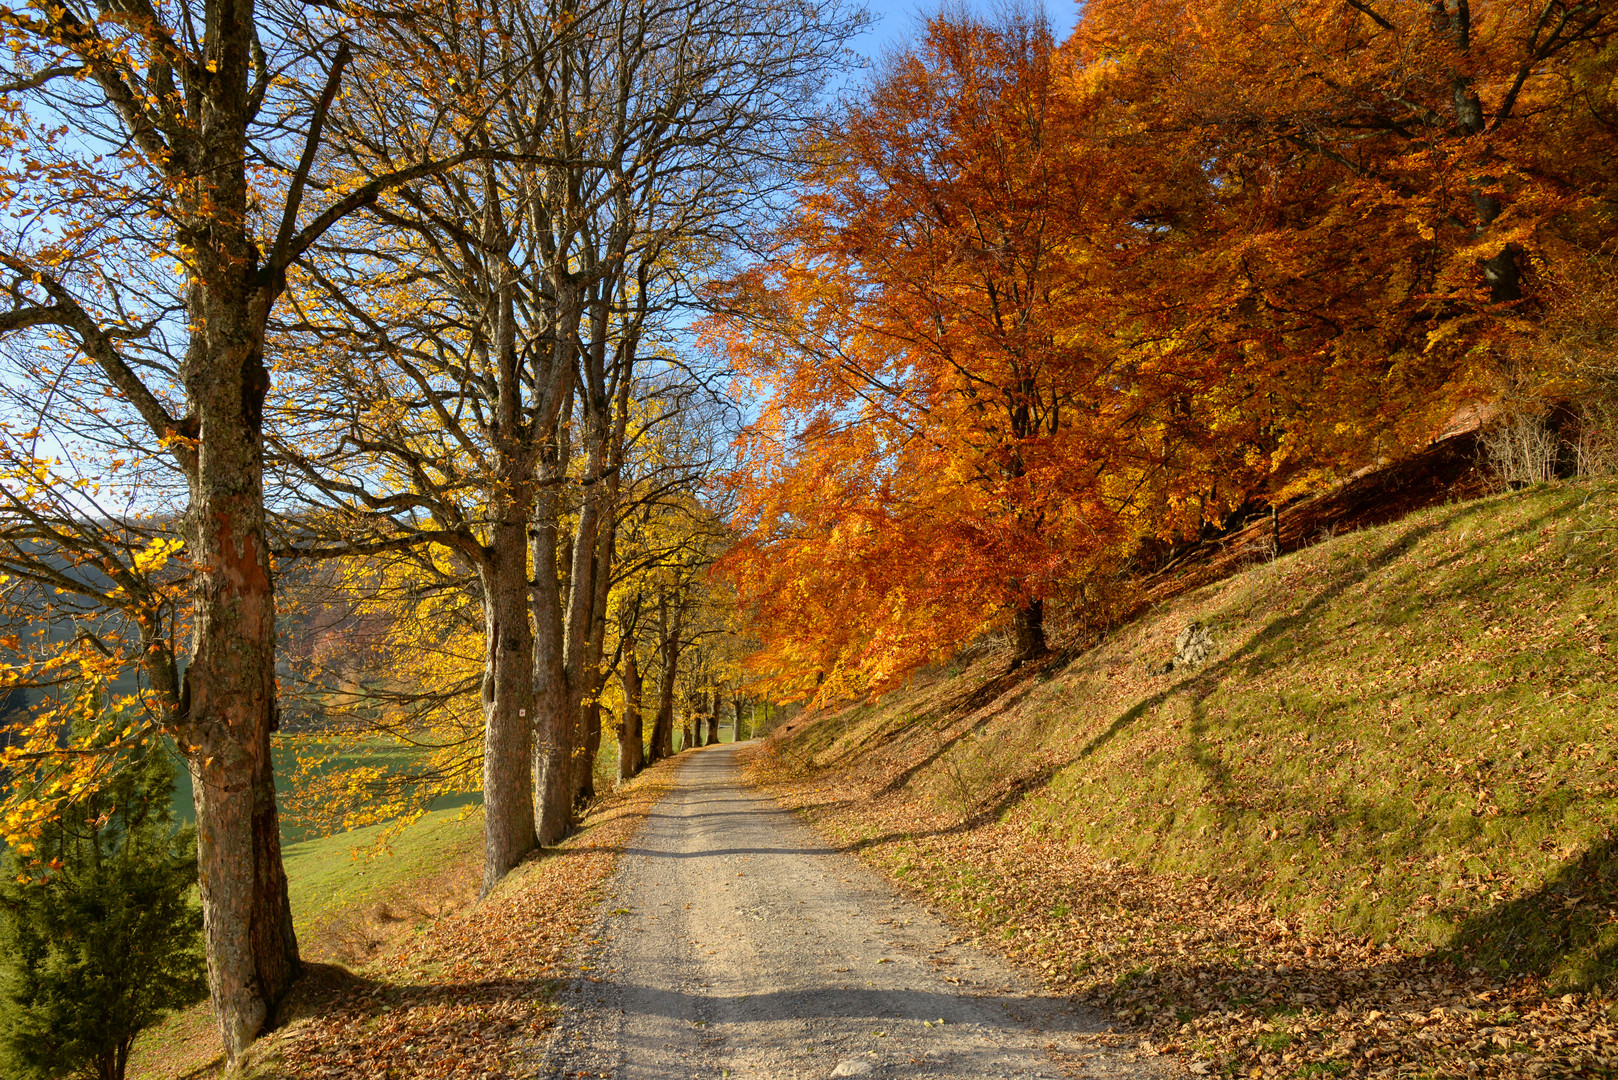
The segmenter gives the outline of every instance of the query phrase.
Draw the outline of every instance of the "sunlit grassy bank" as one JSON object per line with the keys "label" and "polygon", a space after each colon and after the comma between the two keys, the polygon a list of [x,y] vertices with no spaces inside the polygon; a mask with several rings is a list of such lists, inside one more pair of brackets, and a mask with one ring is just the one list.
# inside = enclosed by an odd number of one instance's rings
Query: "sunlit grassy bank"
{"label": "sunlit grassy bank", "polygon": [[[287,844],[283,848],[294,922],[304,959],[361,966],[390,942],[472,902],[476,895],[483,823],[481,809],[435,811],[397,832],[384,849],[376,845],[384,825]],[[218,1034],[207,1003],[172,1017],[138,1037],[131,1059],[128,1075],[143,1080],[177,1080],[182,1077],[216,1075],[221,1059]]]}
{"label": "sunlit grassy bank", "polygon": [[[382,848],[377,844],[387,826],[375,826],[285,845],[283,851],[294,921],[305,952],[328,945],[314,934],[322,919],[335,912],[372,903],[386,904],[399,893],[420,892],[425,882],[455,868],[475,868],[483,823],[481,810],[451,809],[431,812],[390,838]],[[410,908],[394,899],[398,918],[408,918]]]}
{"label": "sunlit grassy bank", "polygon": [[[475,904],[481,873],[483,815],[478,805],[433,811],[399,830],[380,825],[299,840],[291,830],[283,829],[283,855],[295,928],[305,960],[337,964],[368,975],[395,949],[409,947]],[[139,1037],[128,1074],[140,1080],[166,1080],[217,1075],[221,1061],[217,1032],[207,1004],[173,1017]],[[597,791],[612,791],[618,748],[610,736],[604,738],[595,763]],[[379,744],[333,762],[332,769],[346,762],[378,763],[394,753],[402,768],[409,764],[408,749]],[[591,823],[622,813],[623,799],[606,799],[591,812]],[[666,767],[653,779],[638,783],[642,800],[666,782]],[[569,844],[589,840],[588,832]]]}
{"label": "sunlit grassy bank", "polygon": [[[1559,987],[1583,989],[1618,977],[1618,872],[1612,833],[1618,822],[1618,666],[1618,598],[1614,578],[1618,501],[1610,490],[1565,484],[1435,508],[1382,528],[1333,538],[1172,601],[1070,662],[1051,664],[1037,678],[984,687],[1005,662],[986,657],[953,677],[938,673],[882,701],[802,721],[782,750],[795,767],[886,769],[886,791],[920,798],[947,819],[992,820],[1019,806],[1036,829],[1147,871],[1206,878],[1315,924],[1460,957],[1493,970],[1542,974]],[[1160,675],[1177,635],[1193,620],[1209,627],[1216,651],[1204,666]]]}

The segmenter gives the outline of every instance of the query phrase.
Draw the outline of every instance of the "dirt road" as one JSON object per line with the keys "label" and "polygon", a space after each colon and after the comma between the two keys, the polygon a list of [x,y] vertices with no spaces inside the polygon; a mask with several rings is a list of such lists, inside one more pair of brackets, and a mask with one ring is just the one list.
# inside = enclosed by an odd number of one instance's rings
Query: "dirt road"
{"label": "dirt road", "polygon": [[741,782],[732,747],[699,750],[679,770],[676,790],[658,805],[610,884],[585,962],[592,969],[570,987],[567,1017],[549,1047],[540,1076],[657,1080],[692,1077],[779,1080],[853,1076],[924,1078],[1155,1077],[1162,1073],[1134,1055],[1100,1048],[1084,1037],[1105,1029],[1100,1019],[1038,994],[1005,964],[958,941],[951,929],[849,856],[836,853],[790,814]]}

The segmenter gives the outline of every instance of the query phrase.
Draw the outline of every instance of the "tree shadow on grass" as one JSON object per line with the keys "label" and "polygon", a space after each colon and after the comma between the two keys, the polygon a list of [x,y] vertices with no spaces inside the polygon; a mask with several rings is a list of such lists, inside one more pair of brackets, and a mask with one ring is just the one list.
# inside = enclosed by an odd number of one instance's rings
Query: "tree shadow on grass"
{"label": "tree shadow on grass", "polygon": [[[1196,711],[1200,714],[1202,704],[1230,679],[1247,680],[1265,671],[1263,657],[1273,646],[1305,636],[1331,604],[1353,588],[1412,553],[1425,539],[1449,527],[1458,516],[1471,511],[1463,505],[1403,533],[1355,568],[1338,573],[1296,611],[1272,619],[1234,651],[1191,673],[1144,699],[1116,717],[1108,727],[1089,740],[1074,757],[1075,761],[1091,756],[1140,719],[1177,694],[1188,694]],[[1219,790],[1229,786],[1229,778],[1221,770],[1209,768],[1213,756],[1193,752],[1193,760],[1203,767],[1210,783]],[[1496,542],[1504,542],[1509,535],[1533,534],[1555,513],[1547,513],[1521,523]]]}
{"label": "tree shadow on grass", "polygon": [[1599,984],[1611,984],[1618,972],[1618,842],[1607,839],[1562,865],[1540,888],[1468,916],[1452,909],[1442,913],[1458,923],[1447,951],[1491,973],[1509,971],[1550,978],[1555,992],[1585,991]]}
{"label": "tree shadow on grass", "polygon": [[[994,709],[986,715],[976,717],[975,721],[941,742],[924,757],[901,770],[871,796],[878,799],[899,792],[917,775],[936,762],[963,739],[995,716],[1005,713],[1023,701],[1050,668],[1061,660],[1057,654],[1049,654],[964,691],[943,702],[920,719],[932,719],[935,731],[980,712],[993,704]],[[908,729],[915,730],[916,724],[911,724]]]}
{"label": "tree shadow on grass", "polygon": [[[1402,533],[1354,567],[1338,572],[1294,612],[1273,618],[1235,650],[1185,674],[1121,712],[1071,756],[1015,778],[991,803],[951,826],[919,832],[895,832],[859,841],[840,850],[855,851],[899,840],[964,833],[996,819],[1045,787],[1061,771],[1099,752],[1125,731],[1177,695],[1189,695],[1194,712],[1200,717],[1203,703],[1230,679],[1250,679],[1263,665],[1262,657],[1275,645],[1309,634],[1318,618],[1349,590],[1408,556],[1427,538],[1447,528],[1470,508],[1458,506]],[[1003,675],[965,693],[939,711],[957,715],[993,706],[991,717],[1009,710],[1031,691],[1039,671],[1027,669]],[[874,799],[898,794],[918,774],[938,761],[981,724],[981,720],[946,739],[921,760],[909,766],[871,794]],[[1215,791],[1229,791],[1234,781],[1216,754],[1208,753],[1200,744],[1208,725],[1197,720],[1188,727],[1192,738],[1190,758]],[[1537,531],[1553,514],[1547,513],[1519,524],[1510,534],[1519,535]],[[1015,686],[1020,692],[997,701],[996,696]]]}
{"label": "tree shadow on grass", "polygon": [[[1385,1064],[1456,1066],[1467,1057],[1504,1059],[1524,1051],[1547,1070],[1525,1075],[1614,1075],[1605,1065],[1580,1072],[1558,1054],[1585,1055],[1605,1036],[1588,1034],[1560,1048],[1546,1045],[1545,1037],[1570,1030],[1588,1032],[1612,1004],[1610,997],[1554,998],[1612,987],[1618,962],[1618,843],[1606,841],[1562,864],[1538,890],[1470,913],[1455,907],[1445,914],[1459,921],[1453,939],[1438,948],[1401,950],[1351,947],[1347,950],[1304,948],[1310,937],[1279,952],[1270,919],[1262,914],[1237,927],[1192,921],[1208,935],[1189,955],[1163,956],[1100,955],[1105,974],[1098,980],[1085,953],[1064,957],[1073,972],[1092,980],[1085,999],[1099,1005],[1143,1008],[1145,1023],[1165,1034],[1190,1021],[1227,1032],[1226,1048],[1246,1046],[1253,1015],[1280,1020],[1311,1009],[1321,1025],[1357,1037],[1357,1044],[1326,1039],[1316,1045],[1316,1060],[1332,1060],[1361,1076]],[[1145,913],[1152,913],[1162,896],[1143,895]],[[1473,1068],[1435,1075],[1478,1075]]]}
{"label": "tree shadow on grass", "polygon": [[839,853],[850,854],[894,842],[963,834],[992,823],[1014,808],[1031,795],[1044,788],[1059,771],[1072,762],[1048,764],[1034,771],[1014,778],[1008,788],[999,794],[992,803],[976,810],[954,824],[933,829],[892,832],[851,842],[834,848]]}

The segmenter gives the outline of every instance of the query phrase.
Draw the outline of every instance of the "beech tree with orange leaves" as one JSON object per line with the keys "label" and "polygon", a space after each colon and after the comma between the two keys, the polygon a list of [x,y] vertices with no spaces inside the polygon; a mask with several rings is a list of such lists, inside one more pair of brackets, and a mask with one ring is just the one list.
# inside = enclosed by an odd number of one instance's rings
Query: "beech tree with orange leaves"
{"label": "beech tree with orange leaves", "polygon": [[1044,652],[1043,604],[1062,577],[1111,553],[1131,511],[1134,433],[1147,415],[1126,355],[1105,332],[1137,253],[1135,215],[1116,203],[1129,184],[1113,160],[1071,137],[1088,104],[1063,94],[1050,30],[1039,20],[1013,15],[998,23],[935,18],[917,51],[893,61],[865,100],[818,137],[816,164],[779,254],[742,283],[731,314],[714,326],[741,374],[771,391],[744,444],[751,476],[741,484],[744,539],[728,562],[760,623],[816,654],[778,658],[815,680],[877,685],[973,632],[1009,620],[1019,663]]}
{"label": "beech tree with orange leaves", "polygon": [[1278,3],[1125,4],[1104,0],[1089,6],[1068,48],[1068,62],[1104,86],[1112,105],[1104,128],[1117,146],[1169,165],[1195,163],[1211,184],[1215,207],[1194,246],[1206,258],[1202,323],[1226,351],[1258,345],[1313,358],[1316,369],[1333,368],[1338,408],[1352,413],[1348,398],[1374,388],[1383,408],[1365,413],[1357,437],[1404,429],[1388,448],[1428,435],[1435,413],[1487,388],[1499,342],[1532,327],[1542,313],[1553,266],[1597,252],[1610,242],[1614,158],[1601,150],[1618,130],[1611,56],[1618,16],[1610,4],[1557,0],[1445,0],[1421,5],[1352,0]]}
{"label": "beech tree with orange leaves", "polygon": [[1611,156],[1593,151],[1612,135],[1612,11],[1599,4],[1382,6],[1338,0],[1307,6],[1211,2],[1194,5],[1089,4],[1074,37],[1060,48],[1032,21],[936,17],[913,53],[894,59],[845,118],[816,135],[818,158],[778,252],[741,281],[712,332],[764,404],[742,443],[752,471],[739,479],[741,541],[726,563],[766,644],[757,664],[797,695],[841,696],[878,688],[989,627],[1010,623],[1018,662],[1041,649],[1040,605],[1257,506],[1271,506],[1428,441],[1463,402],[1490,394],[1504,343],[1533,329],[1554,261],[1593,260],[1610,231]]}

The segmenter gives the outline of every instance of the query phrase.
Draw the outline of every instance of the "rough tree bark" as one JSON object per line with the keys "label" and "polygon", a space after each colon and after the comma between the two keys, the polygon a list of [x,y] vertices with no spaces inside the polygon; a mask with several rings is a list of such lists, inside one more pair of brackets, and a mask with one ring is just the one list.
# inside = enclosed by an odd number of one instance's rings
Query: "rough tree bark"
{"label": "rough tree bark", "polygon": [[643,680],[634,651],[629,649],[625,656],[621,679],[624,706],[619,734],[618,779],[620,783],[634,777],[641,770],[643,747],[642,716],[641,712]]}
{"label": "rough tree bark", "polygon": [[[535,624],[534,683],[536,696],[530,764],[538,844],[552,846],[566,836],[572,810],[571,761],[575,728],[565,662],[566,644],[561,615],[563,609],[557,563],[557,515],[551,509],[537,513],[531,541],[534,579],[532,605]],[[537,501],[543,503],[555,500],[553,493]]]}
{"label": "rough tree bark", "polygon": [[722,707],[722,699],[719,691],[715,689],[712,693],[711,706],[707,719],[708,730],[706,744],[715,745],[719,743],[720,716]]}
{"label": "rough tree bark", "polygon": [[535,706],[533,677],[535,642],[529,620],[526,529],[527,506],[508,501],[501,508],[480,573],[485,596],[485,666],[482,691],[485,719],[483,785],[485,812],[484,868],[480,895],[484,895],[534,847],[536,841],[534,808],[529,789],[531,719]]}
{"label": "rough tree bark", "polygon": [[606,630],[606,612],[610,591],[616,538],[614,504],[616,496],[616,484],[603,484],[602,501],[605,505],[600,519],[591,574],[592,591],[588,633],[580,663],[582,753],[578,755],[575,779],[575,804],[581,804],[595,797],[594,766],[602,736],[599,697],[605,682],[605,673],[602,668]]}
{"label": "rough tree bark", "polygon": [[1014,651],[1013,668],[1044,655],[1047,651],[1047,644],[1043,626],[1043,602],[1037,598],[1020,603],[1014,610],[1013,619]]}
{"label": "rough tree bark", "polygon": [[661,669],[659,680],[658,709],[652,733],[650,764],[674,754],[673,741],[675,683],[680,650],[680,635],[684,609],[676,605],[671,612],[667,594],[660,596],[658,622]]}

